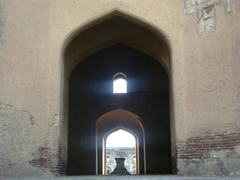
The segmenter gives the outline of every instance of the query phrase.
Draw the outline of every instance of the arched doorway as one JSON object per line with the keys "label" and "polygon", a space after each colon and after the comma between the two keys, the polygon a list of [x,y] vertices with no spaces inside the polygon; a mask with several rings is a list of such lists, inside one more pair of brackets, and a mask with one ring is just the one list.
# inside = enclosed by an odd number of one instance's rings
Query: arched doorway
{"label": "arched doorway", "polygon": [[139,174],[139,146],[138,139],[137,135],[132,132],[126,128],[122,127],[118,127],[113,129],[104,136],[103,141],[103,172],[104,175],[108,175],[114,172],[114,170],[116,167],[116,158],[124,158],[124,165],[126,169],[131,175],[135,175]]}
{"label": "arched doorway", "polygon": [[96,170],[97,168],[97,174],[105,174],[105,167],[103,166],[104,162],[105,146],[106,137],[113,132],[117,130],[122,129],[126,130],[135,136],[137,143],[137,147],[136,158],[138,166],[137,167],[136,174],[145,174],[146,172],[146,161],[145,156],[146,158],[145,149],[145,134],[142,122],[142,119],[137,115],[129,111],[122,109],[115,109],[115,110],[105,113],[98,118],[96,122],[96,149],[97,165]]}
{"label": "arched doorway", "polygon": [[[157,145],[157,142],[165,142],[164,151],[168,154],[162,155],[160,159],[167,155],[167,167],[147,163],[146,170],[147,174],[171,174],[174,165],[173,160],[175,155],[174,146],[171,146],[172,139],[174,129],[172,124],[170,124],[170,114],[171,110],[170,101],[170,83],[169,83],[171,71],[170,62],[170,51],[169,46],[163,34],[147,24],[132,17],[117,11],[115,11],[85,26],[71,35],[64,49],[64,89],[63,95],[64,99],[63,116],[64,118],[61,131],[61,144],[65,147],[63,153],[63,158],[66,161],[68,174],[99,174],[99,168],[95,168],[99,163],[95,161],[97,157],[92,157],[92,153],[96,151],[95,147],[92,143],[96,134],[92,129],[96,129],[93,121],[87,123],[82,120],[88,118],[96,120],[101,114],[117,108],[125,108],[134,112],[145,113],[144,116],[150,119],[159,119],[159,112],[165,114],[161,116],[163,120],[162,127],[157,126],[153,123],[148,125],[154,134],[152,139],[150,132],[148,139],[150,149],[148,155],[149,163],[161,150],[161,143]],[[77,80],[78,72],[85,74],[88,72],[92,61],[90,59],[105,53],[105,51],[115,51],[116,49],[126,51],[136,52],[148,60],[140,60],[141,67],[143,67],[149,62],[152,69],[142,68],[144,73],[147,77],[154,77],[143,86],[134,84],[134,78],[138,76],[132,76],[132,91],[129,92],[133,94],[138,86],[138,92],[146,92],[150,89],[143,89],[146,87],[156,87],[156,91],[161,92],[162,100],[153,96],[150,98],[159,100],[153,102],[150,109],[155,113],[151,113],[148,107],[139,107],[135,110],[130,108],[130,104],[126,105],[129,94],[124,97],[114,97],[114,102],[109,102],[104,105],[102,110],[99,106],[97,113],[92,113],[93,108],[83,105],[76,106],[72,103],[77,96],[72,96],[77,90],[89,92],[84,94],[78,102],[87,102],[92,105],[94,98],[96,101],[96,96],[86,96],[93,93],[92,89],[98,89],[98,93],[105,93],[109,95],[107,89],[113,89],[101,86],[89,86],[83,83],[77,88],[73,88],[77,83],[73,85]],[[106,75],[109,69],[101,73],[97,70],[101,67],[111,67],[115,65],[109,62],[99,61],[100,62],[92,66],[94,70],[87,76],[90,78],[79,78],[84,82],[93,82],[94,76],[100,77]],[[70,129],[78,127],[78,132],[84,133],[79,136],[79,141],[76,145],[76,133]],[[132,63],[125,61],[128,65],[124,69],[136,66],[136,61]],[[111,73],[111,77],[118,72],[128,73],[112,68],[110,69],[115,71]],[[138,103],[139,99],[135,97],[138,101],[130,100],[135,104],[143,104],[147,102]],[[78,115],[74,115],[73,110],[77,112],[81,109],[82,113]],[[90,161],[90,163],[79,165],[80,160],[83,162]],[[156,135],[158,130],[162,130],[164,133]],[[138,69],[134,75],[143,73]],[[79,151],[71,151],[75,148],[79,148]],[[161,90],[160,86],[166,88]],[[83,148],[88,146],[89,150]],[[109,107],[109,103],[114,106]],[[151,122],[158,123],[155,120]],[[119,61],[125,60],[120,58]],[[91,136],[88,135],[91,131]]]}

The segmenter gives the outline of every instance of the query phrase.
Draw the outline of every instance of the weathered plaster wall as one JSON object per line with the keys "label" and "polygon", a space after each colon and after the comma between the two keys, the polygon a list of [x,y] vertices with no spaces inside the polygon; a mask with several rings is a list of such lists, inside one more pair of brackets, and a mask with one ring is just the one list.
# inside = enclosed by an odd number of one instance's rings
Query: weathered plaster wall
{"label": "weathered plaster wall", "polygon": [[178,166],[180,174],[190,174],[194,175],[198,174],[213,175],[239,175],[240,159],[239,155],[240,153],[239,149],[240,137],[239,133],[240,125],[239,119],[240,115],[240,73],[238,69],[240,68],[240,50],[239,52],[240,44],[240,1],[233,0],[233,9],[231,14],[227,14],[225,7],[221,5],[215,5],[216,11],[217,23],[216,30],[211,32],[199,33],[197,29],[197,18],[196,14],[192,14],[185,17],[183,21],[183,40],[184,78],[184,120],[177,127],[178,137]]}
{"label": "weathered plaster wall", "polygon": [[[217,18],[217,28],[214,32],[199,33],[197,25],[197,18],[195,14],[184,16],[182,0],[150,0],[146,1],[132,0],[48,0],[44,1],[34,0],[0,0],[0,89],[1,115],[0,119],[1,149],[0,174],[1,176],[10,175],[29,175],[58,174],[62,168],[62,164],[57,160],[61,151],[58,144],[59,128],[63,121],[54,114],[61,114],[62,90],[61,82],[62,72],[62,48],[66,40],[73,31],[91,21],[117,8],[121,11],[135,16],[141,20],[148,22],[164,32],[171,45],[172,57],[172,84],[174,103],[174,122],[176,129],[176,134],[178,154],[178,166],[179,174],[230,175],[238,174],[236,167],[240,166],[239,152],[239,139],[240,93],[240,50],[240,1],[233,0],[233,10],[232,14],[227,14],[223,6],[216,6]],[[201,158],[193,153],[193,160],[189,160],[183,153],[190,153],[192,146],[198,147],[205,145],[210,148],[200,149]],[[213,142],[223,142],[224,145],[211,148]],[[208,143],[203,140],[211,132]],[[188,142],[198,141],[195,146]],[[218,170],[214,171],[210,168],[217,166]],[[235,141],[228,145],[228,141]],[[195,140],[198,136],[201,140]]]}
{"label": "weathered plaster wall", "polygon": [[[49,165],[45,169],[34,166],[33,160],[37,158],[38,148],[48,148],[55,153],[51,156],[51,161],[55,161],[54,159],[56,155],[59,144],[55,142],[58,137],[59,127],[57,123],[56,134],[52,133],[53,128],[49,126],[54,119],[56,113],[59,114],[59,92],[54,90],[53,85],[58,87],[59,79],[55,77],[53,72],[56,68],[49,54],[49,27],[48,23],[49,19],[49,2],[45,1],[10,1],[0,0],[0,32],[1,36],[0,47],[0,82],[1,86],[0,91],[1,113],[0,120],[1,133],[0,176],[38,175],[45,174],[53,174],[47,172],[55,165]],[[44,166],[45,159],[42,159],[41,166]],[[56,84],[50,83],[54,80]]]}
{"label": "weathered plaster wall", "polygon": [[31,160],[31,154],[34,150],[34,141],[31,137],[38,124],[34,116],[27,111],[18,110],[13,106],[5,104],[0,103],[0,148],[0,155],[1,153],[0,160],[0,165],[1,173],[8,175],[19,173],[31,174],[38,170],[33,168],[27,163],[27,160]]}
{"label": "weathered plaster wall", "polygon": [[[59,115],[55,114],[53,118],[49,122],[47,129],[45,130],[46,134],[43,142],[39,142],[39,139],[35,139],[34,136],[38,136],[37,130],[39,127],[40,121],[27,111],[23,110],[19,110],[15,107],[11,105],[0,103],[0,159],[0,176],[14,176],[18,175],[31,176],[38,174],[51,174],[58,175],[62,171],[61,167],[63,167],[61,163],[61,159],[59,157],[61,150],[58,144],[59,130]],[[37,145],[40,143],[39,148]]]}

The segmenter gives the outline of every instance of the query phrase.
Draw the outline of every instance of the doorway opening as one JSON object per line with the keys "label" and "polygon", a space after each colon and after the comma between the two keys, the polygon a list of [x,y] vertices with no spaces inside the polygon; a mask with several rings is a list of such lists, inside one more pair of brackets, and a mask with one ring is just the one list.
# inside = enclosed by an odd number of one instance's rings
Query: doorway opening
{"label": "doorway opening", "polygon": [[138,174],[138,138],[132,133],[125,129],[121,127],[116,128],[118,129],[114,129],[110,132],[106,134],[103,140],[104,145],[103,164],[104,171],[104,175],[108,175],[111,174],[116,167],[116,162],[115,158],[124,158],[125,160],[124,166],[130,174],[134,174],[134,175]]}
{"label": "doorway opening", "polygon": [[[127,110],[123,109],[117,109],[103,114],[96,120],[96,149],[97,165],[96,170],[97,168],[97,174],[102,174],[106,175],[110,173],[113,169],[112,165],[107,169],[107,163],[111,158],[111,162],[115,167],[115,162],[114,158],[122,154],[121,158],[126,158],[126,155],[129,155],[129,158],[125,160],[128,161],[130,173],[137,174],[145,174],[146,172],[145,135],[142,123],[143,120],[135,114]],[[132,167],[134,166],[133,162],[135,162],[135,168]],[[113,154],[108,157],[109,153]]]}

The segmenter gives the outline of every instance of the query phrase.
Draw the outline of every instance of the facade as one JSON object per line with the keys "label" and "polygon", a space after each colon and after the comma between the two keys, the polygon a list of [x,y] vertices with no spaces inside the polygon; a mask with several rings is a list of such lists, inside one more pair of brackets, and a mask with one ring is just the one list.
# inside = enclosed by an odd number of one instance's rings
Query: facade
{"label": "facade", "polygon": [[[0,176],[46,176],[66,174],[69,160],[69,124],[68,117],[69,104],[68,100],[69,84],[69,77],[75,66],[87,57],[115,43],[121,42],[150,56],[157,60],[166,71],[169,79],[169,131],[171,135],[171,150],[167,152],[171,155],[172,165],[172,173],[180,175],[205,175],[209,176],[220,175],[236,176],[240,174],[240,64],[240,0],[150,0],[146,1],[132,0],[41,0],[0,0],[0,146]],[[118,117],[135,118],[132,114],[118,111]],[[87,141],[83,135],[79,140],[83,145]],[[116,22],[121,22],[118,28],[111,26]],[[93,143],[97,139],[93,134]],[[92,170],[99,174],[97,168]],[[98,165],[94,160],[93,166]]]}

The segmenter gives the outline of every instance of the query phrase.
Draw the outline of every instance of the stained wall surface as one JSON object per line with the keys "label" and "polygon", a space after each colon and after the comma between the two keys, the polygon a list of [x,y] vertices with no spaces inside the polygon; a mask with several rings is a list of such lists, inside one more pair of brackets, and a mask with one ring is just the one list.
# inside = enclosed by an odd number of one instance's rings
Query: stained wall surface
{"label": "stained wall surface", "polygon": [[[184,5],[182,0],[150,0],[146,1],[132,0],[48,0],[44,1],[34,0],[0,0],[0,135],[0,176],[56,175],[64,171],[64,160],[60,156],[64,148],[59,143],[60,129],[63,119],[62,115],[63,107],[63,79],[63,48],[71,34],[77,29],[98,18],[115,10],[125,13],[153,26],[164,33],[171,47],[171,69],[173,109],[172,118],[172,126],[175,131],[173,138],[177,151],[177,162],[178,174],[185,175],[239,175],[240,157],[240,61],[240,1],[232,0],[232,12],[228,14],[222,3],[213,6],[208,10],[202,12],[184,13]],[[212,17],[215,15],[215,21],[206,27],[208,17],[204,19],[197,17],[204,12]],[[198,28],[198,22],[203,24]]]}

